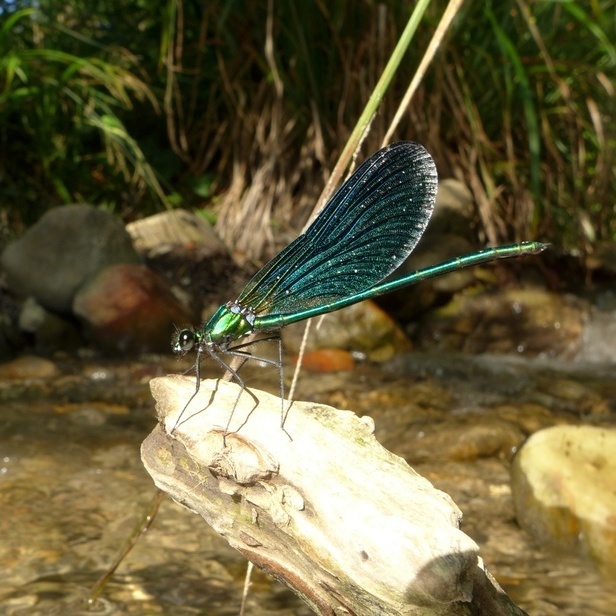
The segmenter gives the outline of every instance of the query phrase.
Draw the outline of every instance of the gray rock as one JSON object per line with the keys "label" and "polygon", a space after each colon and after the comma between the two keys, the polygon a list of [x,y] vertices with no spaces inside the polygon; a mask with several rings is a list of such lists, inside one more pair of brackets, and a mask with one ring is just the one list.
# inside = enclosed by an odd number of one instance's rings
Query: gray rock
{"label": "gray rock", "polygon": [[83,283],[106,266],[121,263],[138,263],[138,258],[129,235],[120,221],[109,213],[86,204],[74,204],[55,208],[46,213],[24,236],[7,247],[1,257],[0,263],[6,274],[8,286],[16,295],[23,297],[32,296],[46,309],[61,313],[70,313],[75,293]]}
{"label": "gray rock", "polygon": [[18,320],[18,331],[28,333],[34,343],[34,347],[37,352],[50,353],[57,349],[61,349],[65,351],[78,349],[83,343],[82,335],[75,319],[66,318],[43,308],[33,297],[29,296],[22,305]]}

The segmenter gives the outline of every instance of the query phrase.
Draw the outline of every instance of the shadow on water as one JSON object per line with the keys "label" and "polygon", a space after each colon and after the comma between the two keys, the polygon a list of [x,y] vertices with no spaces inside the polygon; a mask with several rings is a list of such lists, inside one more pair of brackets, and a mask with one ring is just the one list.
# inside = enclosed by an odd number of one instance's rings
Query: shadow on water
{"label": "shadow on water", "polygon": [[[164,499],[157,520],[116,572],[99,601],[89,607],[84,601],[89,589],[107,567],[153,497],[154,488],[140,461],[139,446],[156,421],[147,381],[154,376],[183,371],[175,359],[137,363],[64,363],[54,379],[0,382],[0,554],[0,614],[11,615],[143,614],[147,613],[233,615],[238,614],[246,561],[192,513]],[[301,379],[297,398],[310,399],[374,416],[379,440],[395,452],[406,457],[414,468],[452,496],[464,513],[463,530],[479,543],[485,563],[516,603],[532,615],[616,615],[611,582],[580,556],[558,554],[538,547],[516,524],[509,485],[509,459],[521,436],[555,423],[613,423],[616,395],[612,366],[581,366],[507,358],[479,358],[414,354],[398,358],[384,370],[363,366],[355,371]],[[246,614],[306,615],[311,613],[290,592],[261,573],[254,574]],[[253,369],[245,373],[250,385],[277,392],[277,371]],[[472,435],[467,440],[453,438],[460,433]]]}

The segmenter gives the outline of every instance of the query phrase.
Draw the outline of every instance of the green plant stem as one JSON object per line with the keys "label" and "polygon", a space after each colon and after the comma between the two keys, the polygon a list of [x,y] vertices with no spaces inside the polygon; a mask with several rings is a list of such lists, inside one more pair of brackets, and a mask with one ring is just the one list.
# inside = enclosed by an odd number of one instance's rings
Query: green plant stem
{"label": "green plant stem", "polygon": [[431,0],[419,0],[413,11],[401,36],[385,68],[349,138],[330,177],[305,227],[307,228],[333,192],[334,187],[340,183],[344,171],[349,165],[364,138],[388,87],[406,52],[422,18]]}
{"label": "green plant stem", "polygon": [[[419,0],[391,56],[339,158],[339,159],[306,224],[304,230],[309,226],[332,194],[335,186],[339,184],[344,171],[357,151],[366,134],[378,107],[395,73],[398,68],[405,53],[429,4],[429,0]],[[305,326],[305,334],[299,352],[294,373],[291,393],[293,392],[301,367],[311,320],[309,319]]]}

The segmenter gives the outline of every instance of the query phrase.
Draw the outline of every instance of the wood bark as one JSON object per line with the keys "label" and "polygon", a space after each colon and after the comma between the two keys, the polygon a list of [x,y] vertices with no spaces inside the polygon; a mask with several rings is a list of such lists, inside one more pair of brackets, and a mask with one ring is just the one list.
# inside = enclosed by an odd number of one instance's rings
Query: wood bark
{"label": "wood bark", "polygon": [[448,495],[434,488],[402,459],[383,448],[375,439],[372,419],[310,402],[285,403],[286,420],[281,430],[281,399],[253,389],[258,402],[232,382],[203,381],[195,398],[195,378],[173,376],[154,379],[151,384],[160,422],[142,445],[142,460],[157,486],[204,519],[246,558],[291,588],[319,615],[395,615],[522,614],[484,569],[475,542],[458,529],[462,514]]}

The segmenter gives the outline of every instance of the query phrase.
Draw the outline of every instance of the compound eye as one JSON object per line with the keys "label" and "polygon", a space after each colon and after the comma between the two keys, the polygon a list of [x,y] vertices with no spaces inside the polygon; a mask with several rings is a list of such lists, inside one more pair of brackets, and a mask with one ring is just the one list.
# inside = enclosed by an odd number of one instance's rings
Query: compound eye
{"label": "compound eye", "polygon": [[177,337],[177,340],[174,346],[174,352],[185,352],[190,351],[193,347],[195,343],[195,338],[194,334],[191,330],[185,329],[180,331]]}

